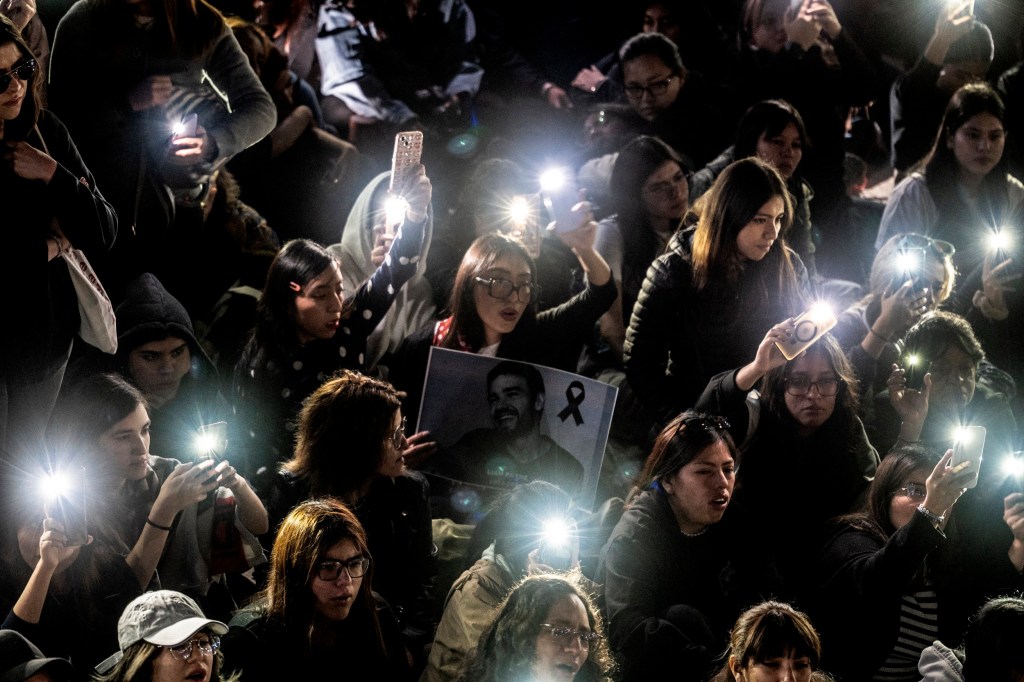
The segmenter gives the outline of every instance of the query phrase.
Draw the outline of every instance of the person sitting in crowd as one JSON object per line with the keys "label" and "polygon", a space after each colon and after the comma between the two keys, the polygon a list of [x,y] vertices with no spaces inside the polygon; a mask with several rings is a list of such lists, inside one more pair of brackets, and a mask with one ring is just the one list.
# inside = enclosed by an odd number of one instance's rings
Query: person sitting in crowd
{"label": "person sitting in crowd", "polygon": [[980,681],[1013,682],[1024,677],[1024,660],[1019,643],[1024,635],[1024,599],[1013,596],[1000,596],[988,600],[972,618],[967,628],[960,650],[951,650],[939,640],[923,650],[918,666],[923,682],[975,682]]}
{"label": "person sitting in crowd", "polygon": [[339,368],[363,369],[366,365],[367,339],[390,308],[400,288],[416,273],[431,197],[431,183],[420,165],[398,190],[408,205],[385,258],[368,281],[349,284],[357,289],[351,297],[346,297],[340,267],[334,255],[313,241],[300,239],[286,243],[273,261],[258,306],[259,320],[236,368],[234,398],[238,438],[247,452],[246,470],[260,491],[267,490],[277,464],[290,457],[295,418],[303,400]]}
{"label": "person sitting in crowd", "polygon": [[374,588],[386,599],[399,622],[406,645],[414,658],[420,658],[433,633],[430,609],[437,571],[436,558],[437,550],[432,541],[429,487],[423,475],[405,468],[405,457],[410,448],[400,401],[403,396],[389,384],[346,369],[327,381],[307,398],[299,415],[294,456],[280,467],[268,505],[273,529],[292,509],[304,500],[329,496],[343,501],[361,522],[375,566]]}
{"label": "person sitting in crowd", "polygon": [[996,553],[986,552],[960,524],[959,506],[953,508],[974,473],[962,466],[950,467],[951,449],[936,461],[933,453],[913,444],[896,448],[884,458],[871,485],[865,511],[838,519],[815,564],[808,607],[823,637],[825,667],[843,679],[920,680],[916,667],[922,650],[938,638],[957,638],[965,620],[976,608],[971,599],[994,588],[1020,589],[1024,556],[1024,496],[1018,494],[1007,507],[1005,525],[1013,529],[1013,541]]}
{"label": "person sitting in crowd", "polygon": [[264,559],[255,536],[267,531],[267,515],[263,505],[250,486],[226,460],[184,461],[150,455],[150,418],[143,393],[117,375],[98,373],[75,384],[60,404],[52,427],[50,468],[66,476],[77,476],[81,467],[85,467],[82,483],[88,486],[90,515],[96,522],[95,536],[123,553],[139,587],[146,588],[156,576],[160,586],[182,591],[203,602],[222,572],[242,572]]}
{"label": "person sitting in crowd", "polygon": [[631,389],[659,425],[695,403],[711,376],[742,364],[773,325],[803,310],[808,278],[800,257],[788,247],[783,236],[794,218],[791,196],[780,174],[771,165],[752,157],[734,162],[720,175],[697,208],[698,225],[676,233],[669,243],[669,251],[655,260],[648,271],[632,315],[624,347],[624,362]]}
{"label": "person sitting in crowd", "polygon": [[792,682],[828,682],[829,676],[821,672],[822,647],[819,635],[806,614],[785,603],[774,601],[764,601],[741,614],[733,627],[724,665],[711,682],[760,682],[764,680],[786,680]]}
{"label": "person sitting in crowd", "polygon": [[15,630],[0,630],[0,677],[8,682],[70,682],[79,679],[67,658],[48,658],[31,642]]}
{"label": "person sitting in crowd", "polygon": [[459,678],[459,682],[515,682],[523,678],[542,682],[570,681],[575,682],[607,682],[612,679],[613,663],[605,642],[601,616],[589,595],[573,575],[542,574],[527,577],[515,586],[503,601],[481,638],[473,657],[467,661]]}
{"label": "person sitting in crowd", "polygon": [[[368,548],[366,534],[355,515],[341,502],[331,498],[305,501],[290,512],[276,533],[267,586],[248,607],[234,615],[224,642],[226,671],[241,671],[246,680],[323,679],[337,675],[340,669],[371,671],[383,680],[411,680],[409,664],[395,616],[385,601],[372,590],[372,559]],[[292,655],[281,656],[282,647]]]}
{"label": "person sitting in crowd", "polygon": [[[669,669],[683,679],[704,679],[712,673],[712,663],[726,642],[727,634],[738,613],[780,585],[764,554],[750,551],[752,541],[740,516],[729,512],[740,456],[723,418],[688,410],[672,419],[659,434],[622,515],[602,551],[596,581],[604,585],[604,611],[608,623],[609,643],[621,666],[622,681],[654,679]],[[723,570],[733,577],[723,583]]]}
{"label": "person sitting in crowd", "polygon": [[[826,520],[860,508],[880,458],[858,417],[859,385],[845,356],[835,339],[827,334],[788,362],[777,344],[788,342],[795,329],[790,319],[775,325],[760,343],[754,359],[743,367],[714,376],[695,407],[728,418],[733,439],[743,444],[744,465],[739,475],[740,492],[736,495],[762,526],[763,537],[771,537],[771,548],[790,593],[798,594],[815,540]],[[758,385],[761,390],[748,395]]]}
{"label": "person sitting in crowd", "polygon": [[551,572],[551,567],[543,564],[540,550],[544,541],[543,524],[552,519],[570,520],[572,509],[571,498],[558,487],[545,481],[534,481],[517,486],[497,499],[475,528],[463,561],[467,566],[448,591],[421,682],[454,682],[467,659],[471,657],[483,632],[492,619],[495,611],[515,584],[525,576]]}

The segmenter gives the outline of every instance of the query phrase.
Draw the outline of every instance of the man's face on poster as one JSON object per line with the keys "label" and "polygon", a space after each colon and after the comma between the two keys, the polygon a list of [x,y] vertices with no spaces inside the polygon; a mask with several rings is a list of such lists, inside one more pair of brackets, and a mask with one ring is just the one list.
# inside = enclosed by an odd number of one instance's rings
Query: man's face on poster
{"label": "man's face on poster", "polygon": [[488,397],[490,412],[495,427],[511,433],[524,433],[537,428],[544,404],[544,393],[532,395],[526,379],[517,375],[507,374],[494,377],[489,386]]}

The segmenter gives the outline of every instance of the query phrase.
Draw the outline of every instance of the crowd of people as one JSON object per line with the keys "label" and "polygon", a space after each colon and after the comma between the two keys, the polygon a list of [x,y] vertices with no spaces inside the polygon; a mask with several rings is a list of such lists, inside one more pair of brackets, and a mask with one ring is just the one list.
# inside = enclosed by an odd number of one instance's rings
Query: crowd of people
{"label": "crowd of people", "polygon": [[[57,11],[31,0],[0,0],[0,196],[6,200],[8,318],[0,364],[0,679],[62,682],[218,682],[344,675],[430,682],[691,680],[695,682],[998,682],[1024,679],[1024,445],[1021,440],[1024,309],[1024,152],[1013,123],[1024,118],[1024,10],[991,0],[885,3],[856,0],[632,0],[602,9],[580,2],[444,0],[73,0]],[[416,422],[430,405],[444,352],[476,363],[491,423],[448,441]],[[595,462],[549,432],[550,371],[575,378],[560,416],[602,443]],[[602,425],[578,415],[585,381],[616,387]],[[417,140],[412,164],[395,165],[410,140]]]}

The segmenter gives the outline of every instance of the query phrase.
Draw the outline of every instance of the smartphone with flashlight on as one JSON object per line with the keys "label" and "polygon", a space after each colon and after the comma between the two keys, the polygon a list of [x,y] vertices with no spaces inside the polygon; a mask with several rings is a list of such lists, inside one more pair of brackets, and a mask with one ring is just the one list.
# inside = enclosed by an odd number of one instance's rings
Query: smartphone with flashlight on
{"label": "smartphone with flashlight on", "polygon": [[979,426],[968,426],[960,429],[957,434],[949,467],[955,467],[964,462],[970,462],[965,469],[973,474],[971,479],[964,483],[964,488],[973,488],[977,486],[987,432],[985,427]]}
{"label": "smartphone with flashlight on", "polygon": [[586,217],[584,212],[573,212],[573,207],[580,202],[578,185],[575,173],[565,168],[561,168],[546,172],[541,180],[541,198],[549,221],[554,221],[555,225],[554,230],[558,233],[570,232],[581,227]]}
{"label": "smartphone with flashlight on", "polygon": [[87,509],[87,493],[85,468],[81,467],[77,477],[69,480],[68,485],[61,490],[53,492],[44,504],[44,513],[46,517],[56,520],[63,526],[67,546],[83,546],[88,544]]}
{"label": "smartphone with flashlight on", "polygon": [[837,323],[837,319],[829,306],[823,303],[818,303],[813,305],[794,319],[788,339],[784,341],[776,341],[777,346],[787,360],[792,360],[834,327]]}
{"label": "smartphone with flashlight on", "polygon": [[407,131],[397,133],[395,137],[388,194],[385,204],[385,214],[384,234],[389,237],[395,237],[396,228],[404,219],[406,203],[398,194],[403,186],[405,177],[409,170],[419,164],[421,160],[423,145],[423,133],[419,131]]}
{"label": "smartphone with flashlight on", "polygon": [[172,139],[195,137],[197,133],[198,122],[196,113],[192,113],[183,118],[174,128]]}
{"label": "smartphone with flashlight on", "polygon": [[519,239],[531,257],[535,259],[539,257],[543,234],[540,222],[540,196],[535,194],[527,195],[514,195],[509,211],[508,223],[510,227],[509,234]]}

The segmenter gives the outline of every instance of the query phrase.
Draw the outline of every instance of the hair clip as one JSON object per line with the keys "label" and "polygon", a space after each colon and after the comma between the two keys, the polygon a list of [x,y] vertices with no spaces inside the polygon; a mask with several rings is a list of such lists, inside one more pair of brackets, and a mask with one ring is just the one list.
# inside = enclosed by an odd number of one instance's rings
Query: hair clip
{"label": "hair clip", "polygon": [[301,292],[302,287],[298,284],[294,282],[289,282],[289,288],[296,292],[297,293]]}

